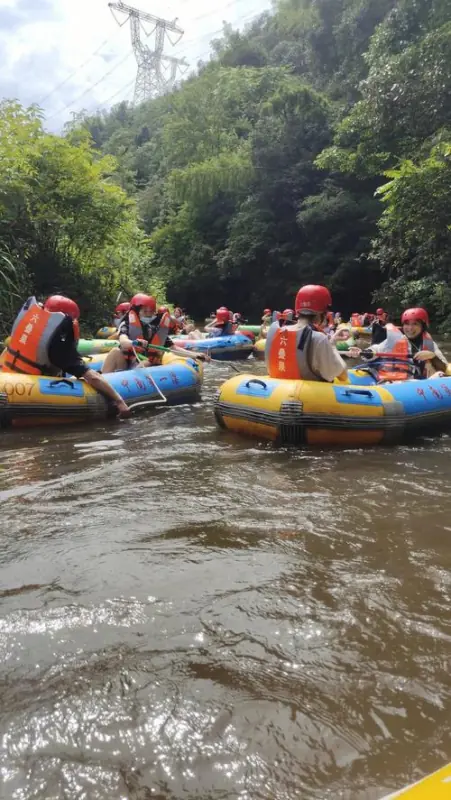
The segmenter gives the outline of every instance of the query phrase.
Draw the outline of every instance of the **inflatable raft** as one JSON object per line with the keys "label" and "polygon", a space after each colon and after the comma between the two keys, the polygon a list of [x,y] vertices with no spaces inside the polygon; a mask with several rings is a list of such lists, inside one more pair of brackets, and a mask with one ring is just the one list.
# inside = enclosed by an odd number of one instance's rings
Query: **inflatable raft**
{"label": "inflatable raft", "polygon": [[[108,354],[104,353],[102,354],[95,354],[88,356],[84,356],[83,359],[84,363],[91,369],[98,372],[102,370],[105,360]],[[165,352],[162,356],[162,365],[170,364],[182,360],[178,356]],[[145,356],[138,353],[138,360],[143,361],[145,360]]]}
{"label": "inflatable raft", "polygon": [[[116,411],[109,401],[97,392],[84,381],[73,379],[35,376],[0,372],[0,427],[27,427],[43,425],[82,423],[105,419],[116,415]],[[191,359],[177,359],[166,365],[106,374],[105,378],[123,398],[129,406],[141,403],[159,407],[195,402],[199,399],[203,374],[202,365]]]}
{"label": "inflatable raft", "polygon": [[80,339],[77,345],[77,349],[81,356],[85,356],[94,354],[107,353],[113,348],[118,347],[119,343],[118,340],[86,339]]}
{"label": "inflatable raft", "polygon": [[111,327],[105,326],[101,328],[96,332],[96,338],[99,339],[107,339],[111,336],[118,332],[116,327]]}
{"label": "inflatable raft", "polygon": [[373,378],[362,370],[349,370],[349,383],[327,383],[276,379],[248,374],[237,375],[224,383],[215,397],[215,415],[219,425],[234,432],[273,441],[279,444],[330,446],[335,445],[356,446],[399,443],[423,435],[451,430],[451,382],[449,378],[407,381],[376,386]]}
{"label": "inflatable raft", "polygon": [[419,781],[401,790],[382,798],[382,800],[419,800],[449,800],[451,797],[451,763]]}
{"label": "inflatable raft", "polygon": [[237,329],[237,332],[246,333],[253,333],[257,337],[260,333],[261,329],[261,325],[252,325],[242,324],[244,325],[239,325]]}
{"label": "inflatable raft", "polygon": [[353,336],[357,339],[366,339],[371,338],[372,334],[372,326],[364,327],[356,327],[352,326],[352,332]]}
{"label": "inflatable raft", "polygon": [[177,337],[173,339],[174,344],[178,347],[188,350],[192,350],[207,354],[214,360],[244,360],[248,358],[253,350],[253,344],[249,338],[242,334],[232,334],[234,335],[210,338],[199,340],[184,339]]}
{"label": "inflatable raft", "polygon": [[264,361],[265,357],[265,353],[266,339],[261,339],[257,342],[256,342],[253,348],[253,357],[257,360]]}

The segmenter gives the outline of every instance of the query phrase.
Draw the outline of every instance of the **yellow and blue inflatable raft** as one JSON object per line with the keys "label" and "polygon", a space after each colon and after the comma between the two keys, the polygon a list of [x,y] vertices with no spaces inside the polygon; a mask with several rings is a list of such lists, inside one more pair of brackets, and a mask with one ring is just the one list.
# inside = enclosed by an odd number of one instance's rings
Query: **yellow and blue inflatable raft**
{"label": "yellow and blue inflatable raft", "polygon": [[450,800],[451,796],[451,763],[421,780],[401,790],[382,798],[382,800]]}
{"label": "yellow and blue inflatable raft", "polygon": [[217,393],[214,406],[216,419],[221,427],[237,433],[269,440],[282,445],[357,446],[399,443],[419,436],[451,430],[451,382],[449,378],[407,381],[376,386],[373,378],[362,370],[349,370],[349,383],[327,383],[278,379],[247,374],[238,375],[225,382]]}
{"label": "yellow and blue inflatable raft", "polygon": [[[44,425],[83,423],[115,416],[116,411],[109,401],[97,392],[83,380],[39,376],[0,372],[0,427],[28,427]],[[172,356],[168,363],[158,366],[105,374],[104,378],[115,388],[129,406],[141,403],[163,407],[199,401],[203,374],[202,365],[191,359],[182,359]]]}

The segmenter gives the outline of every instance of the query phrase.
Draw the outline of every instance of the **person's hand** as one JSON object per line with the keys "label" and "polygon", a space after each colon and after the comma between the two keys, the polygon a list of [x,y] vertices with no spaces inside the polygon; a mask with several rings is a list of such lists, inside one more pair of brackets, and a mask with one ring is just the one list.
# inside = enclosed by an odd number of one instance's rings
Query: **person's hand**
{"label": "person's hand", "polygon": [[212,357],[207,354],[201,353],[197,353],[194,357],[194,358],[203,362],[210,362]]}
{"label": "person's hand", "polygon": [[116,402],[116,406],[118,411],[118,416],[122,418],[130,416],[131,412],[131,410],[123,400]]}
{"label": "person's hand", "polygon": [[353,346],[348,349],[349,356],[352,358],[359,358],[361,354],[361,349],[355,346]]}
{"label": "person's hand", "polygon": [[433,352],[425,350],[422,350],[415,354],[414,359],[414,360],[422,362],[429,361],[427,360],[431,360],[436,356]]}
{"label": "person's hand", "polygon": [[431,379],[443,378],[446,377],[446,373],[442,371],[437,371],[430,376],[430,380]]}
{"label": "person's hand", "polygon": [[123,337],[120,342],[120,349],[127,352],[134,349],[134,347],[133,343],[129,338]]}

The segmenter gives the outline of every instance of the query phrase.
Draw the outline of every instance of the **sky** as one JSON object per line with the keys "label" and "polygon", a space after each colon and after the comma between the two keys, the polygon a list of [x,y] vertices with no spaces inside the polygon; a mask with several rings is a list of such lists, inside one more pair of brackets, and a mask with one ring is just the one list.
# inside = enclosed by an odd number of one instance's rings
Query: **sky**
{"label": "sky", "polygon": [[[137,66],[131,46],[130,26],[126,15],[115,11],[116,19],[125,23],[121,28],[113,16],[107,0],[0,0],[0,98],[16,98],[25,106],[35,103],[43,107],[47,129],[57,132],[81,110],[92,112],[99,108],[108,108],[122,100],[132,100]],[[166,39],[164,53],[189,61],[188,75],[200,60],[207,60],[210,53],[210,41],[220,35],[224,20],[241,29],[257,14],[271,6],[269,0],[146,0],[129,0],[128,4],[169,20],[179,19],[177,23],[185,32],[175,47]],[[152,35],[147,38],[143,32],[142,38],[152,50],[155,41]]]}

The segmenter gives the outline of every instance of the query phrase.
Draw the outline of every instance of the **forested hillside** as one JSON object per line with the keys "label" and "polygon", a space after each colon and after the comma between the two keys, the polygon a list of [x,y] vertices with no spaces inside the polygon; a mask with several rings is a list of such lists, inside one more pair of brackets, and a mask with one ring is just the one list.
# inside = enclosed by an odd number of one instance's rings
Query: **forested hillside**
{"label": "forested hillside", "polygon": [[[105,240],[92,233],[90,254],[72,240],[71,213],[78,220],[76,208],[66,209],[63,185],[52,209],[64,232],[57,245],[45,226],[39,233],[38,253],[26,248],[20,253],[28,280],[36,281],[50,234],[50,253],[59,272],[71,272],[74,282],[87,276],[109,296],[120,284],[147,289],[152,280],[165,283],[168,298],[201,315],[221,302],[254,316],[267,304],[285,308],[302,282],[325,281],[333,291],[335,308],[348,312],[367,308],[373,297],[397,311],[402,305],[425,303],[440,324],[451,325],[450,257],[451,253],[451,4],[446,0],[280,0],[272,12],[259,15],[242,34],[225,26],[223,37],[212,44],[214,55],[174,92],[134,108],[122,102],[107,113],[76,117],[57,147],[50,168],[58,171],[67,149],[74,146],[86,162],[83,174],[95,173],[108,204],[118,204],[114,225],[105,227]],[[76,202],[91,203],[89,189]],[[93,151],[85,140],[86,130],[92,137]],[[136,207],[141,232],[136,228]]]}

